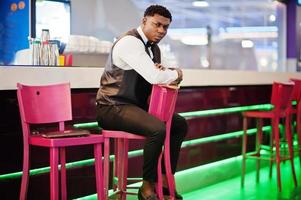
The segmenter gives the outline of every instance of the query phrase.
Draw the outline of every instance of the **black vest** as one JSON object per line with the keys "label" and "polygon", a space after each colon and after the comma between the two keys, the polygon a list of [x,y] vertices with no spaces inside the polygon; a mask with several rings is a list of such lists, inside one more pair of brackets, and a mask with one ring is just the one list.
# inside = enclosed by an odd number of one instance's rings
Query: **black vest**
{"label": "black vest", "polygon": [[[148,107],[147,100],[151,92],[152,85],[148,82],[139,74],[133,69],[131,70],[124,70],[114,65],[112,61],[112,52],[115,45],[119,40],[121,38],[127,35],[133,36],[139,39],[145,45],[141,37],[136,29],[133,29],[128,32],[119,38],[114,44],[112,48],[103,73],[100,82],[100,87],[97,93],[96,100],[98,104],[105,105],[110,105],[133,104],[145,109]],[[157,44],[152,45],[153,59],[154,63],[161,63],[161,59],[160,50]],[[147,47],[145,47],[145,51],[149,54]]]}

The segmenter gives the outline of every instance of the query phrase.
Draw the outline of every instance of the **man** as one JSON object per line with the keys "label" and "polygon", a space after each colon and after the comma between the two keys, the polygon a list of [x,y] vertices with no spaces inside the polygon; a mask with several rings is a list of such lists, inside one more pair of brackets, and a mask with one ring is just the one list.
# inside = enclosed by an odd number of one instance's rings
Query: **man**
{"label": "man", "polygon": [[[157,166],[158,158],[165,140],[165,124],[155,117],[147,113],[148,105],[147,101],[151,92],[152,84],[165,84],[178,85],[182,79],[182,71],[177,68],[169,68],[164,66],[161,62],[161,55],[160,50],[157,44],[166,34],[172,19],[170,12],[164,7],[159,5],[152,5],[146,9],[140,26],[136,29],[131,30],[117,40],[113,46],[110,55],[100,82],[100,88],[97,94],[97,120],[100,126],[105,129],[126,131],[147,137],[144,147],[143,182],[138,194],[139,199],[157,200],[154,188],[155,183],[157,180]],[[171,137],[171,148],[170,146],[172,172],[175,173],[177,163],[182,141],[183,141],[187,131],[187,124],[184,118],[175,113],[172,120]],[[167,187],[165,175],[163,177],[163,185]],[[165,187],[164,194],[168,195],[168,191]],[[181,195],[177,194],[177,199],[182,199]]]}

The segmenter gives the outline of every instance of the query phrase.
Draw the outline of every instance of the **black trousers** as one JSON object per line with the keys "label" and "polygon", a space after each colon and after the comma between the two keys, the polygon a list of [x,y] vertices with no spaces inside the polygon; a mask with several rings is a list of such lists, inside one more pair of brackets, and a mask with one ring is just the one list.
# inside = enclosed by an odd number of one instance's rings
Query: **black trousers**
{"label": "black trousers", "polygon": [[[97,105],[97,119],[99,126],[105,129],[112,130],[119,130],[128,132],[144,136],[147,138],[145,142],[144,149],[143,178],[143,180],[152,182],[156,182],[157,178],[157,166],[158,160],[165,138],[165,133],[166,131],[164,123],[144,110],[134,105],[119,105],[109,106]],[[185,119],[178,114],[174,114],[172,121],[170,141],[171,142],[170,146],[171,162],[172,172],[175,173],[181,145],[187,132],[187,123]],[[163,174],[166,168],[162,167]]]}

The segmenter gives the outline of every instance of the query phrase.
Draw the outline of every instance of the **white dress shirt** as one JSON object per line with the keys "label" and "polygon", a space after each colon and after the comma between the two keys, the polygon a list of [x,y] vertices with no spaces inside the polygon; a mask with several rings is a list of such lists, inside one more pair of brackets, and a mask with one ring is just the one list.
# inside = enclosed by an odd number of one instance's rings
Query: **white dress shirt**
{"label": "white dress shirt", "polygon": [[[112,60],[113,64],[120,68],[124,70],[129,70],[133,69],[143,77],[147,81],[152,84],[168,84],[177,79],[178,75],[176,70],[172,70],[166,69],[164,71],[159,69],[155,67],[154,63],[149,55],[145,52],[145,45],[147,41],[148,41],[140,26],[136,29],[144,41],[144,45],[141,40],[133,36],[127,35],[120,39],[115,45],[113,49],[112,56]],[[169,67],[171,66],[166,66],[162,65],[165,67]],[[152,57],[152,52],[151,55]]]}

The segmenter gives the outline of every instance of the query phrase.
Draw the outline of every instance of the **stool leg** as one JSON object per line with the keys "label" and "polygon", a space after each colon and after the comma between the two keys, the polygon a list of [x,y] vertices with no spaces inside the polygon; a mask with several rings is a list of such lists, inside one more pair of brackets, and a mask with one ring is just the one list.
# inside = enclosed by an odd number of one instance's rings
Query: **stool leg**
{"label": "stool leg", "polygon": [[59,152],[58,148],[50,148],[50,188],[51,200],[58,200],[59,198],[59,191],[58,170],[58,152]]}
{"label": "stool leg", "polygon": [[117,171],[116,176],[118,180],[117,185],[117,190],[122,193],[121,194],[122,196],[123,180],[123,170],[124,162],[123,158],[124,154],[124,140],[123,138],[119,138],[117,141],[117,153],[114,155],[118,158],[116,164]]}
{"label": "stool leg", "polygon": [[94,149],[95,167],[96,184],[97,194],[97,198],[100,200],[105,199],[105,189],[103,184],[104,182],[102,171],[103,173],[102,164],[102,145],[100,144],[96,144],[94,145]]}
{"label": "stool leg", "polygon": [[275,140],[276,152],[276,156],[277,172],[277,178],[278,186],[280,193],[282,190],[281,181],[280,164],[280,149],[279,132],[279,118],[273,119],[274,123],[273,124],[273,128],[275,131]]}
{"label": "stool leg", "polygon": [[61,185],[61,196],[62,200],[66,200],[67,198],[67,192],[66,175],[66,171],[65,162],[66,164],[65,148],[61,147],[59,151],[60,153],[60,161],[61,167],[60,171]]}
{"label": "stool leg", "polygon": [[118,177],[118,161],[119,163],[118,154],[118,140],[120,139],[116,138],[114,140],[114,154],[113,169],[113,174],[112,178],[113,177],[112,181],[113,185],[113,189],[114,193],[116,191],[118,187],[116,181],[115,183],[115,178]]}
{"label": "stool leg", "polygon": [[243,133],[242,144],[243,142],[242,147],[242,168],[241,183],[241,187],[244,187],[245,172],[246,168],[246,156],[247,140],[247,133],[248,121],[247,117],[244,116],[243,119]]}
{"label": "stool leg", "polygon": [[292,116],[287,116],[286,119],[286,132],[285,130],[288,145],[289,151],[289,158],[291,162],[292,172],[294,183],[295,187],[297,187],[297,182],[295,170],[294,165],[294,158],[292,138],[292,132],[291,121],[290,117]]}
{"label": "stool leg", "polygon": [[[126,197],[127,175],[125,178],[125,172],[124,174],[125,168],[124,170],[125,167],[127,172],[127,169],[127,152],[124,151],[128,151],[128,148],[126,148],[125,143],[126,143],[124,138],[117,138],[116,140],[115,138],[114,149],[115,154],[114,152],[115,157],[114,164],[113,181],[113,185],[114,191],[119,191],[117,192],[121,195],[117,198],[121,200],[126,199]],[[117,178],[117,183],[115,182],[115,178]]]}
{"label": "stool leg", "polygon": [[29,162],[30,158],[29,151],[29,146],[28,142],[24,142],[23,153],[23,172],[22,176],[21,187],[19,199],[21,200],[25,200],[27,197],[28,182],[29,178]]}
{"label": "stool leg", "polygon": [[161,153],[158,159],[157,172],[157,182],[156,189],[158,196],[160,200],[163,200],[162,180],[162,156],[163,154]]}
{"label": "stool leg", "polygon": [[[274,125],[275,127],[274,122],[274,121],[275,120],[271,119],[272,129],[270,135],[270,149],[271,159],[272,157],[273,159],[274,149],[274,142],[275,132]],[[273,170],[272,171],[273,165],[274,160],[272,159],[270,161],[269,177],[271,180],[272,176]]]}
{"label": "stool leg", "polygon": [[124,139],[123,142],[123,151],[124,149],[122,156],[122,162],[123,162],[120,166],[120,170],[122,171],[121,182],[122,199],[126,199],[127,185],[127,181],[128,165],[128,151],[129,143],[128,139]]}
{"label": "stool leg", "polygon": [[256,152],[258,157],[256,161],[256,181],[259,182],[260,174],[260,155],[261,157],[260,153],[262,140],[262,129],[263,123],[262,119],[257,119],[257,127],[256,144]]}
{"label": "stool leg", "polygon": [[110,153],[110,138],[104,137],[104,175],[103,173],[104,179],[104,191],[105,189],[104,199],[106,199],[108,198],[109,184],[109,173],[110,157],[109,159]]}
{"label": "stool leg", "polygon": [[297,129],[298,143],[299,153],[299,161],[301,166],[301,103],[298,104],[297,117],[296,123]]}
{"label": "stool leg", "polygon": [[[175,184],[174,177],[172,173],[170,159],[170,136],[171,120],[169,120],[166,125],[166,135],[164,147],[164,159],[166,176],[171,199],[174,199],[175,195]],[[162,162],[157,162],[160,163]]]}
{"label": "stool leg", "polygon": [[[298,137],[298,142],[299,156],[300,166],[301,164],[301,125],[299,125],[300,127],[299,128],[298,135],[297,139]],[[301,123],[301,119],[300,122],[298,123]]]}

